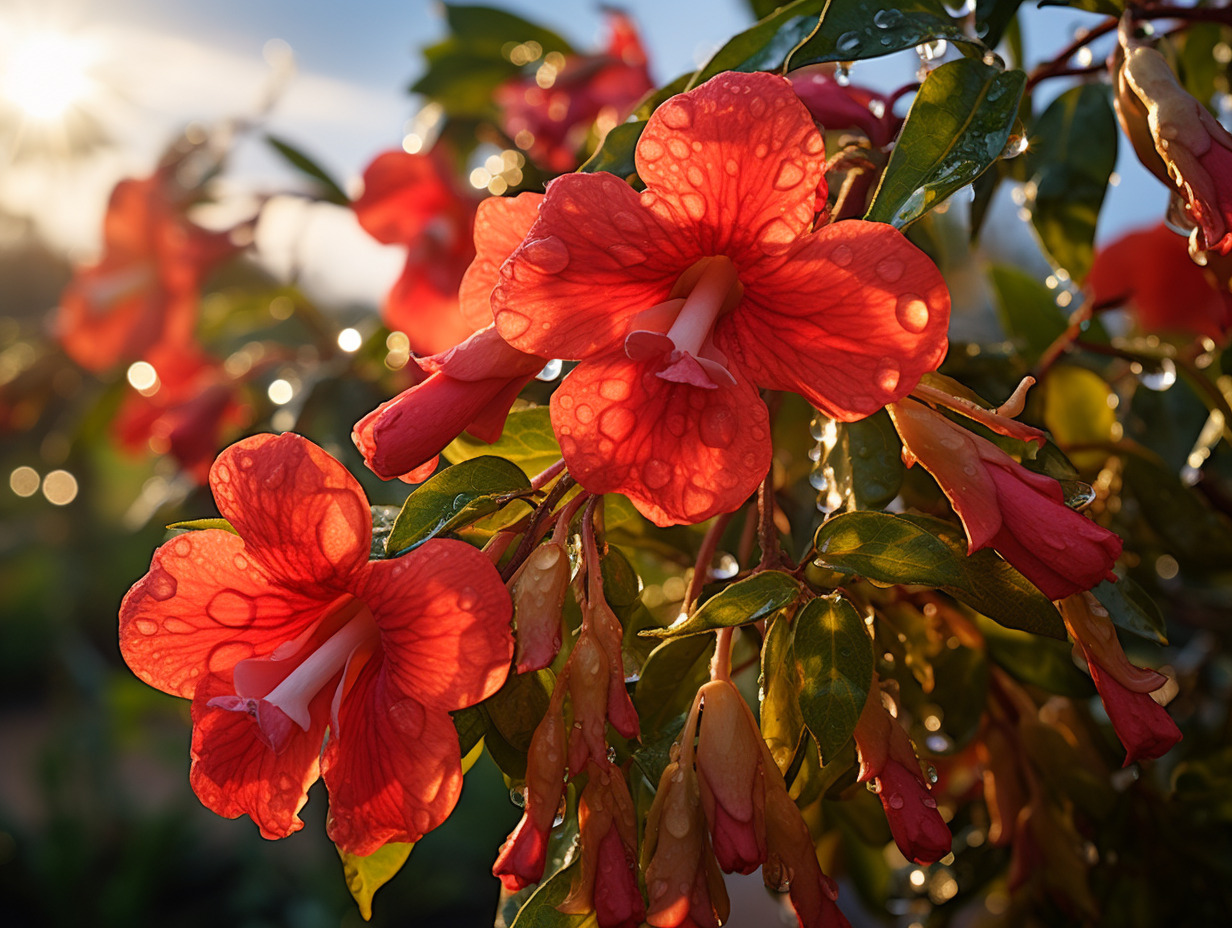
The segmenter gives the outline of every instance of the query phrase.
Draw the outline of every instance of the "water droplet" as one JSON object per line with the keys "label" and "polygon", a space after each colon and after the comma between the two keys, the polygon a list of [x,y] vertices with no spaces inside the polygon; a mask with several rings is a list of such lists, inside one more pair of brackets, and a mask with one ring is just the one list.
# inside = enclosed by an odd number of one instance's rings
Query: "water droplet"
{"label": "water droplet", "polygon": [[643,263],[646,259],[646,254],[635,246],[623,243],[617,243],[607,246],[607,253],[622,267],[631,267]]}
{"label": "water droplet", "polygon": [[649,489],[659,489],[666,485],[671,479],[672,469],[670,465],[660,459],[651,459],[643,466],[642,473],[643,481]]}
{"label": "water droplet", "polygon": [[916,46],[916,50],[917,54],[923,62],[928,63],[932,62],[944,56],[948,48],[948,42],[944,39],[936,39]]}
{"label": "water droplet", "polygon": [[[599,430],[602,434],[615,441],[623,441],[633,430],[636,424],[635,414],[628,408],[623,406],[612,406],[603,411],[599,419]],[[585,421],[581,415],[582,409],[587,407],[579,407],[578,412],[579,421]]]}
{"label": "water droplet", "polygon": [[892,809],[897,810],[902,809],[905,803],[903,797],[898,794],[891,794],[886,800],[887,805]]}
{"label": "water droplet", "polygon": [[527,242],[522,246],[521,255],[530,264],[547,274],[559,274],[569,266],[570,256],[567,246],[558,236],[550,235],[544,238]]}
{"label": "water droplet", "polygon": [[562,795],[552,825],[553,828],[558,827],[564,822],[567,811],[567,801],[564,795]]}
{"label": "water droplet", "polygon": [[894,359],[886,357],[880,361],[874,375],[877,386],[882,390],[889,393],[895,391],[898,385],[901,373],[898,363]]}
{"label": "water droplet", "polygon": [[877,276],[887,283],[893,283],[900,279],[904,270],[904,265],[902,261],[896,258],[885,258],[877,264],[876,269]]}
{"label": "water droplet", "polygon": [[1088,506],[1096,497],[1096,493],[1093,487],[1084,482],[1076,480],[1060,480],[1060,484],[1063,492],[1065,505],[1072,509],[1080,511]]}
{"label": "water droplet", "polygon": [[786,161],[781,165],[773,184],[774,188],[780,190],[789,190],[797,186],[804,179],[804,170],[797,163],[790,161]]}
{"label": "water droplet", "polygon": [[823,468],[818,467],[811,470],[809,476],[809,482],[813,489],[819,491],[825,490],[828,485],[828,481]]}
{"label": "water droplet", "polygon": [[531,323],[530,318],[522,313],[510,310],[505,310],[500,313],[499,322],[500,335],[506,339],[518,338],[529,330]]}
{"label": "water droplet", "polygon": [[681,196],[681,202],[688,216],[695,221],[700,221],[705,217],[707,208],[705,199],[701,195],[694,193],[686,193]]}
{"label": "water droplet", "polygon": [[939,777],[936,767],[930,764],[926,769],[926,776],[930,784],[937,784]]}
{"label": "water droplet", "polygon": [[637,154],[639,159],[649,162],[657,161],[664,155],[665,151],[664,147],[661,143],[654,139],[647,139],[643,138],[639,143],[637,147]]}
{"label": "water droplet", "polygon": [[937,801],[931,796],[926,796],[921,799],[922,806],[931,809],[937,809]]}
{"label": "water droplet", "polygon": [[852,262],[853,256],[853,252],[849,246],[840,244],[833,249],[828,256],[830,261],[838,267],[846,267]]}
{"label": "water droplet", "polygon": [[758,241],[764,250],[775,252],[780,251],[795,240],[796,232],[787,222],[780,218],[776,217],[765,223],[758,232]]}
{"label": "water droplet", "polygon": [[735,438],[737,425],[736,417],[727,406],[714,405],[708,407],[703,411],[699,425],[699,435],[703,443],[712,448],[721,449],[729,447]]}
{"label": "water droplet", "polygon": [[177,587],[177,579],[161,568],[151,572],[147,581],[146,590],[153,599],[160,601],[167,601],[176,595]]}
{"label": "water droplet", "polygon": [[928,325],[930,317],[930,311],[928,305],[917,295],[913,293],[906,293],[898,297],[896,308],[896,318],[904,330],[916,334],[922,332]]}
{"label": "water droplet", "polygon": [[545,382],[551,382],[559,378],[563,368],[563,362],[559,359],[553,359],[548,361],[536,376],[537,380]]}
{"label": "water droplet", "polygon": [[860,47],[862,43],[861,37],[859,33],[854,31],[841,34],[836,43],[836,49],[841,53],[848,54],[856,52]]}
{"label": "water droplet", "polygon": [[660,107],[656,113],[669,128],[680,130],[688,129],[692,126],[693,118],[693,107],[691,102],[678,98]]}
{"label": "water droplet", "polygon": [[873,21],[876,26],[881,29],[892,29],[902,24],[904,17],[901,11],[891,8],[887,8],[878,11],[873,17]]}
{"label": "water droplet", "polygon": [[1012,159],[1025,152],[1028,148],[1029,140],[1025,134],[1015,132],[1010,135],[1000,155],[1002,159]]}
{"label": "water droplet", "polygon": [[137,619],[134,624],[138,631],[142,634],[148,636],[154,635],[158,631],[159,627],[157,623],[148,619]]}
{"label": "water droplet", "polygon": [[514,787],[510,789],[509,797],[512,804],[519,808],[524,808],[526,803],[526,792],[525,787]]}
{"label": "water droplet", "polygon": [[734,177],[738,175],[739,171],[739,167],[738,162],[734,159],[728,159],[725,161],[724,168],[725,172],[730,176]]}

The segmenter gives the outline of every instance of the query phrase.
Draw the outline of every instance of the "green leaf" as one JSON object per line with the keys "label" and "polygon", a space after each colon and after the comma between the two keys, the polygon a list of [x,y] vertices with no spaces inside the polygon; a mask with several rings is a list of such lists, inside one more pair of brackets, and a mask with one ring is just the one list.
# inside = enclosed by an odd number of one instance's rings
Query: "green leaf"
{"label": "green leaf", "polygon": [[1055,301],[1055,293],[1034,277],[1017,268],[1004,265],[994,265],[989,273],[997,295],[996,307],[1001,324],[1007,336],[1016,342],[1022,353],[1022,363],[1031,367],[1040,356],[1068,327],[1068,320]]}
{"label": "green leaf", "polygon": [[1111,619],[1116,626],[1138,636],[1162,645],[1167,645],[1165,620],[1156,603],[1140,586],[1129,577],[1119,574],[1116,582],[1104,581],[1092,589],[1092,593],[1108,612]]}
{"label": "green leaf", "polygon": [[500,438],[492,444],[483,443],[464,432],[443,450],[444,457],[455,465],[483,455],[492,455],[517,464],[529,477],[539,474],[561,458],[561,452],[551,426],[549,406],[537,406],[513,410],[508,416]]}
{"label": "green leaf", "polygon": [[583,173],[608,172],[627,180],[636,174],[635,149],[646,124],[645,119],[621,124],[610,130],[597,150],[578,170]]}
{"label": "green leaf", "polygon": [[881,509],[898,494],[905,471],[901,458],[901,444],[887,413],[882,410],[864,419],[848,423],[835,423],[835,443],[820,463],[830,492],[842,496],[844,509]]}
{"label": "green leaf", "polygon": [[801,592],[798,583],[789,575],[780,571],[764,571],[743,580],[733,583],[707,600],[692,615],[667,627],[642,630],[642,636],[663,638],[693,635],[721,628],[738,626],[765,619],[794,602]]}
{"label": "green leaf", "polygon": [[369,855],[364,856],[354,855],[338,847],[337,851],[342,861],[347,887],[358,906],[362,916],[366,921],[371,919],[373,896],[377,890],[395,876],[406,862],[413,848],[414,843],[388,843]]}
{"label": "green leaf", "polygon": [[1232,561],[1232,525],[1193,491],[1182,483],[1174,473],[1140,456],[1126,457],[1124,472],[1125,487],[1137,502],[1143,518],[1157,534],[1164,548],[1184,566],[1197,569],[1225,570]]}
{"label": "green leaf", "polygon": [[794,621],[793,654],[800,710],[804,723],[817,742],[823,757],[828,763],[851,737],[868,695],[871,684],[874,660],[872,645],[861,616],[850,602],[837,593],[830,596],[813,599],[800,610]]}
{"label": "green leaf", "polygon": [[464,757],[477,745],[481,742],[487,730],[489,722],[488,716],[482,707],[477,704],[463,709],[450,712],[459,740],[460,752]]}
{"label": "green leaf", "polygon": [[820,560],[829,568],[846,571],[883,584],[921,584],[941,589],[1006,626],[1063,640],[1066,635],[1062,619],[1053,604],[1017,571],[988,548],[966,556],[966,544],[959,530],[949,523],[921,516],[899,516],[880,512],[858,511],[835,516],[820,527],[814,539]]}
{"label": "green leaf", "polygon": [[761,733],[776,763],[784,774],[790,769],[805,728],[797,693],[798,685],[792,649],[793,624],[782,615],[770,621],[762,646],[759,715]]}
{"label": "green leaf", "polygon": [[721,47],[693,77],[688,86],[693,87],[724,71],[756,72],[779,70],[796,49],[816,31],[825,0],[794,0],[777,9],[752,27],[736,35]]}
{"label": "green leaf", "polygon": [[674,718],[687,711],[697,690],[709,679],[709,664],[714,652],[715,640],[714,636],[691,636],[665,641],[656,646],[644,662],[639,680],[632,698],[640,719],[643,741],[647,740],[662,729]]}
{"label": "green leaf", "polygon": [[167,530],[197,531],[202,530],[220,530],[229,532],[233,534],[239,534],[227,520],[222,518],[203,518],[203,519],[175,522],[166,526]]}
{"label": "green leaf", "polygon": [[623,618],[628,610],[639,602],[641,597],[640,581],[635,569],[621,550],[614,546],[609,546],[606,553],[601,559],[601,569],[604,597],[615,612]]}
{"label": "green leaf", "polygon": [[564,37],[553,31],[500,8],[478,5],[444,4],[446,21],[454,38],[460,43],[481,50],[499,52],[511,43],[537,42],[545,52],[557,51],[563,54],[573,54],[574,50]]}
{"label": "green leaf", "polygon": [[547,711],[554,679],[548,671],[511,675],[500,690],[481,704],[489,722],[485,734],[485,744],[493,760],[505,775],[518,781],[526,776],[527,757],[534,732]]}
{"label": "green leaf", "polygon": [[975,615],[975,623],[984,639],[989,658],[1020,681],[1040,687],[1052,693],[1078,699],[1085,699],[1094,694],[1094,686],[1091,680],[1074,665],[1071,647],[1068,642],[1043,638],[1005,627],[981,615]]}
{"label": "green leaf", "polygon": [[370,559],[383,559],[387,557],[386,543],[400,512],[400,507],[393,505],[371,505],[370,509],[372,517],[372,537],[370,549]]}
{"label": "green leaf", "polygon": [[1029,152],[1034,175],[1028,186],[1028,203],[1034,228],[1053,265],[1065,270],[1074,281],[1081,282],[1090,270],[1096,226],[1110,176],[1115,167],[1118,141],[1117,123],[1108,98],[1109,87],[1098,84],[1084,84],[1062,93],[1045,111],[1033,127]]}
{"label": "green leaf", "polygon": [[1000,157],[1012,132],[1025,82],[1025,74],[1020,71],[1002,71],[974,59],[962,58],[932,70],[917,94],[865,219],[890,223],[901,229],[919,218],[957,190],[975,180]]}
{"label": "green leaf", "polygon": [[999,44],[1004,33],[1021,5],[1022,0],[976,0],[976,27],[977,33],[988,47],[995,47]]}
{"label": "green leaf", "polygon": [[819,28],[792,56],[788,66],[792,69],[819,62],[852,61],[884,56],[939,38],[957,42],[981,44],[964,32],[961,20],[952,17],[941,0],[909,0],[889,6],[880,4],[870,5],[860,0],[828,0]]}
{"label": "green leaf", "polygon": [[323,201],[349,207],[350,199],[334,179],[310,157],[288,142],[271,134],[265,134],[265,141],[290,164],[304,174],[316,181],[320,188]]}
{"label": "green leaf", "polygon": [[541,884],[518,913],[510,928],[597,928],[598,924],[595,913],[568,915],[560,912],[557,908],[569,894],[572,885],[574,864],[563,869]]}
{"label": "green leaf", "polygon": [[499,457],[483,456],[464,461],[436,474],[409,495],[387,539],[386,550],[391,556],[414,547],[442,533],[476,520],[498,510],[513,498],[531,489],[525,474],[514,464]]}

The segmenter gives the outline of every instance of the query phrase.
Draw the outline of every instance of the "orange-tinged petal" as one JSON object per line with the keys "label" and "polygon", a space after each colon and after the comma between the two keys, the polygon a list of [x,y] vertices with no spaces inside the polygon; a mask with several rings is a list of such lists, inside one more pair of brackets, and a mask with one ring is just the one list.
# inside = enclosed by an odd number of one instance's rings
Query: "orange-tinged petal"
{"label": "orange-tinged petal", "polygon": [[659,525],[695,523],[738,507],[756,488],[769,468],[772,453],[767,408],[747,380],[709,390],[656,377],[653,362],[634,362],[618,354],[581,363],[552,395],[552,421],[570,472],[584,488],[594,493],[618,492],[627,495],[642,514]]}
{"label": "orange-tinged petal", "polygon": [[246,542],[246,551],[270,576],[295,589],[340,589],[360,566],[368,561],[371,541],[371,515],[366,497],[355,478],[336,460],[314,443],[294,433],[268,434],[256,435],[228,447],[216,459],[209,479],[219,510]]}
{"label": "orange-tinged petal", "polygon": [[543,194],[527,192],[513,198],[497,197],[488,198],[480,202],[475,218],[474,239],[476,254],[462,280],[459,294],[461,315],[473,329],[481,329],[491,324],[493,319],[490,297],[498,279],[500,267],[521,243],[537,217]]}
{"label": "orange-tinged petal", "polygon": [[853,220],[830,225],[809,236],[780,263],[766,263],[740,277],[745,287],[743,303],[732,313],[718,321],[715,343],[730,358],[740,363],[759,386],[798,392],[830,417],[847,422],[862,418],[910,392],[924,373],[934,370],[946,354],[950,299],[943,279],[932,261],[889,225]]}
{"label": "orange-tinged petal", "polygon": [[781,251],[809,230],[824,169],[824,144],[810,116],[786,79],[766,73],[746,74],[722,73],[686,94],[674,96],[654,111],[636,147],[637,171],[648,188],[642,202],[677,228],[698,256],[725,253],[740,265],[747,254],[759,258],[767,251]]}
{"label": "orange-tinged petal", "polygon": [[513,651],[511,597],[487,555],[461,541],[435,540],[397,559],[372,562],[358,595],[369,605],[380,629],[388,691],[393,699],[409,698],[427,706],[443,710],[459,709],[480,701],[498,690],[506,678]]}
{"label": "orange-tinged petal", "polygon": [[434,353],[446,350],[463,341],[475,330],[460,314],[457,292],[469,260],[469,249],[459,253],[437,249],[425,249],[426,254],[412,254],[399,278],[388,293],[382,307],[382,319],[388,328],[405,333],[413,350],[420,353]]}
{"label": "orange-tinged petal", "polygon": [[425,705],[399,691],[391,680],[396,661],[387,654],[369,659],[338,708],[337,726],[326,746],[321,769],[331,798],[327,834],[338,846],[351,853],[366,856],[388,842],[415,842],[446,819],[458,800],[463,778],[458,738],[451,719],[444,709]]}
{"label": "orange-tinged petal", "polygon": [[319,777],[319,755],[328,717],[329,691],[319,693],[313,706],[312,723],[307,731],[291,724],[289,738],[277,753],[262,740],[256,721],[248,714],[208,705],[211,697],[228,695],[230,681],[212,676],[200,687],[192,707],[193,724],[191,785],[204,805],[227,819],[249,814],[266,839],[286,837],[304,826],[297,814],[307,800],[307,790]]}
{"label": "orange-tinged petal", "polygon": [[437,157],[393,150],[380,153],[363,172],[363,194],[351,204],[359,223],[373,238],[385,244],[409,244],[421,235],[424,229],[434,218],[457,208],[460,198],[450,185]]}
{"label": "orange-tinged petal", "polygon": [[193,697],[199,682],[211,673],[228,679],[232,668],[241,660],[269,655],[278,645],[295,638],[324,612],[330,603],[303,594],[293,587],[273,585],[242,539],[224,530],[190,532],[168,541],[155,552],[149,572],[130,589],[120,606],[120,650],[132,670],[145,682],[163,691],[187,698]]}

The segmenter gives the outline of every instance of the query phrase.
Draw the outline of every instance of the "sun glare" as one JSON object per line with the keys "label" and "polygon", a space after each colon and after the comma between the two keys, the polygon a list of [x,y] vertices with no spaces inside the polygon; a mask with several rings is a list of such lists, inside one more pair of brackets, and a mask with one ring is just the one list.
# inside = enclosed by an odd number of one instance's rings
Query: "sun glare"
{"label": "sun glare", "polygon": [[61,120],[71,108],[84,102],[94,90],[95,82],[90,72],[96,61],[95,51],[91,43],[77,37],[53,31],[39,31],[11,37],[8,52],[0,62],[0,95],[30,118],[42,122]]}

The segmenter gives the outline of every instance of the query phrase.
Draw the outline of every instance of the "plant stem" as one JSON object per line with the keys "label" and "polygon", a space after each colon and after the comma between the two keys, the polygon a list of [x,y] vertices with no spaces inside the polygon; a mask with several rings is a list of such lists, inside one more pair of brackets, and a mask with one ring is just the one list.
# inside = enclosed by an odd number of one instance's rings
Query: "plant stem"
{"label": "plant stem", "polygon": [[704,536],[698,552],[695,568],[686,591],[681,611],[690,614],[706,581],[721,536],[734,514],[728,513],[716,517]]}

